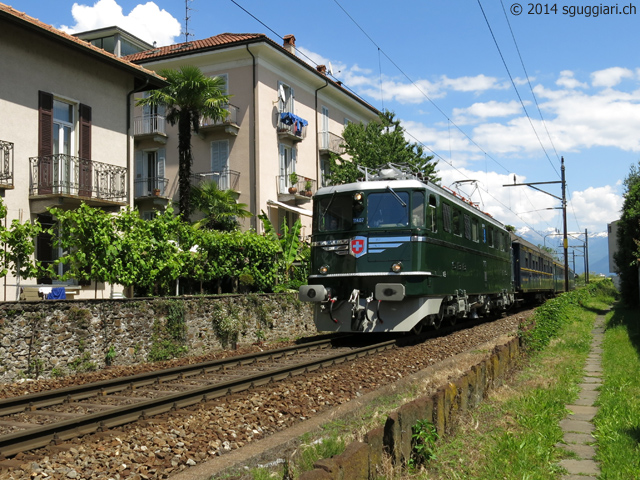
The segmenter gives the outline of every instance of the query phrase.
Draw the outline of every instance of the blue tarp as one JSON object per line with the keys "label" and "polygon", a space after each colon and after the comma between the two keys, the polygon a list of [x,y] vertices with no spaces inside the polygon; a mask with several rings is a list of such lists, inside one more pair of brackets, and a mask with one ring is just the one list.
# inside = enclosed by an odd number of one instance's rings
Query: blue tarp
{"label": "blue tarp", "polygon": [[302,126],[307,126],[309,122],[296,115],[289,112],[281,112],[280,117],[283,124],[290,125],[294,125],[297,123]]}
{"label": "blue tarp", "polygon": [[62,299],[66,299],[66,292],[64,287],[54,287],[56,288],[52,288],[51,293],[48,294],[47,297],[48,300]]}

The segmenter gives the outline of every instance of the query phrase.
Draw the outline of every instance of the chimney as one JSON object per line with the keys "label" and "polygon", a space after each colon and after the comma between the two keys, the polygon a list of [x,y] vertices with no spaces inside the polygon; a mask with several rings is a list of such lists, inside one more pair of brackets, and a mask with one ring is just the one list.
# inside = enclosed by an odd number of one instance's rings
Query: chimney
{"label": "chimney", "polygon": [[295,36],[291,34],[284,36],[284,40],[283,47],[290,53],[294,55],[295,55]]}
{"label": "chimney", "polygon": [[327,70],[325,65],[317,65],[316,68],[318,72],[324,75],[326,75],[326,70]]}

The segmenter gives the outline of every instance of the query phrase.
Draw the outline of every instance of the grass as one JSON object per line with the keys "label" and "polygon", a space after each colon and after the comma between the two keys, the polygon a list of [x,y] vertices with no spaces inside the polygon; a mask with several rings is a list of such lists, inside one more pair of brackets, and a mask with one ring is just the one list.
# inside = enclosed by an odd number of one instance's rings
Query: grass
{"label": "grass", "polygon": [[615,310],[607,316],[606,331],[603,344],[603,375],[604,381],[597,403],[599,410],[594,420],[598,445],[597,459],[600,463],[601,469],[600,479],[640,479],[640,309],[632,309],[617,305]]}
{"label": "grass", "polygon": [[558,324],[554,318],[553,332],[542,341],[535,339],[534,348],[540,351],[531,355],[525,367],[506,385],[494,391],[484,403],[461,419],[456,433],[438,442],[434,451],[437,461],[428,463],[420,470],[409,471],[395,478],[492,480],[497,479],[559,479],[563,473],[558,461],[573,455],[555,445],[561,443],[563,435],[558,423],[569,413],[564,405],[574,402],[579,392],[578,384],[583,378],[583,366],[590,349],[592,326],[597,314],[615,300],[606,292],[593,296],[580,294],[578,299],[559,299],[559,305],[548,305],[543,315],[549,317],[549,311],[560,313],[564,320]]}

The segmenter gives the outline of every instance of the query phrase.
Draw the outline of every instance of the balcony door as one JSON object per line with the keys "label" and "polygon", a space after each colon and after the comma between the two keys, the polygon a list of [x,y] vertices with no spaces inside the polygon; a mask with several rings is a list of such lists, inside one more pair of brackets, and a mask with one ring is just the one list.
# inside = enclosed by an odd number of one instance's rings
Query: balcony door
{"label": "balcony door", "polygon": [[280,164],[279,187],[279,193],[287,193],[288,189],[291,185],[289,177],[291,173],[294,173],[296,168],[296,149],[286,144],[280,144]]}
{"label": "balcony door", "polygon": [[72,154],[72,145],[74,145],[74,113],[73,105],[59,100],[54,99],[53,106],[53,193],[71,194],[71,187],[75,181],[74,165],[71,158]]}
{"label": "balcony door", "polygon": [[137,151],[135,155],[136,156],[135,171],[135,197],[143,197],[157,194],[161,196],[165,196],[165,149]]}

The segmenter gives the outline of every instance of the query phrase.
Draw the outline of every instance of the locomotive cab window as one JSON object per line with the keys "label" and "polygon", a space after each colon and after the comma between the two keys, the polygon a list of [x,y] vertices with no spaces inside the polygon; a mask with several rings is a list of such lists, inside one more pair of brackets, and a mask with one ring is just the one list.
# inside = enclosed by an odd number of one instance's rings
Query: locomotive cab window
{"label": "locomotive cab window", "polygon": [[425,211],[424,196],[423,192],[415,191],[412,195],[412,226],[418,228],[424,228],[425,224]]}
{"label": "locomotive cab window", "polygon": [[437,232],[437,207],[435,195],[429,195],[428,215],[428,219],[430,228],[432,232]]}
{"label": "locomotive cab window", "polygon": [[353,221],[352,214],[352,204],[353,202],[352,195],[336,195],[334,194],[318,200],[315,204],[315,213],[313,218],[316,223],[316,231],[323,232],[328,232],[348,230],[352,228]]}
{"label": "locomotive cab window", "polygon": [[369,194],[367,198],[367,225],[371,228],[407,227],[409,224],[409,196],[408,192],[398,192],[390,189],[386,192]]}

